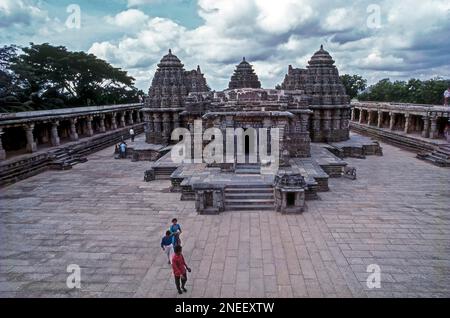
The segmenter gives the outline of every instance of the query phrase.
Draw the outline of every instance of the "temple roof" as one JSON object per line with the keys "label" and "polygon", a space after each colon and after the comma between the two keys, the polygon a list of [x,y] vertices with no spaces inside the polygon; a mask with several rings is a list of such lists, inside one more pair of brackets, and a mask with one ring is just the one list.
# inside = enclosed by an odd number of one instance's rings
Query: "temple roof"
{"label": "temple roof", "polygon": [[181,68],[184,66],[181,62],[176,55],[172,54],[171,49],[169,49],[169,53],[163,57],[158,65],[158,67],[162,68],[169,67],[174,67]]}
{"label": "temple roof", "polygon": [[320,49],[316,52],[314,54],[308,64],[312,66],[325,65],[330,66],[334,64],[335,62],[327,51],[323,49],[323,45],[321,45]]}
{"label": "temple roof", "polygon": [[260,88],[261,84],[258,79],[258,77],[254,71],[252,65],[247,62],[243,56],[243,59],[239,65],[237,65],[229,83],[229,89],[246,88]]}

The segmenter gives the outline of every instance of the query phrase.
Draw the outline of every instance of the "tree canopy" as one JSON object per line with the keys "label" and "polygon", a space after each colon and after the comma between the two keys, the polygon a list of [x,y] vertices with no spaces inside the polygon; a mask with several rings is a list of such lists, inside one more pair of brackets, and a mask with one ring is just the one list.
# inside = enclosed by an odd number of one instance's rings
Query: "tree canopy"
{"label": "tree canopy", "polygon": [[[127,103],[139,101],[139,95],[143,95],[143,92],[134,87],[134,78],[128,75],[126,71],[114,67],[105,61],[98,58],[94,55],[83,52],[72,52],[61,46],[53,46],[47,43],[41,44],[30,43],[29,47],[22,48],[22,53],[18,55],[16,47],[7,46],[0,49],[0,82],[4,88],[0,90],[0,111],[18,111],[18,102],[23,110],[111,104]],[[18,101],[14,105],[10,102],[14,98]]]}
{"label": "tree canopy", "polygon": [[342,82],[346,89],[347,95],[349,95],[351,99],[355,98],[360,93],[366,89],[367,84],[367,80],[363,78],[364,77],[357,75],[353,75],[345,74],[341,76],[340,77],[340,78]]}
{"label": "tree canopy", "polygon": [[443,104],[443,93],[450,85],[450,80],[447,80],[440,78],[433,79],[422,81],[418,79],[411,79],[408,81],[397,81],[391,82],[390,79],[383,79],[376,84],[369,87],[365,92],[361,93],[358,97],[359,100],[368,101],[400,102],[404,103],[427,104],[434,104],[436,105]]}

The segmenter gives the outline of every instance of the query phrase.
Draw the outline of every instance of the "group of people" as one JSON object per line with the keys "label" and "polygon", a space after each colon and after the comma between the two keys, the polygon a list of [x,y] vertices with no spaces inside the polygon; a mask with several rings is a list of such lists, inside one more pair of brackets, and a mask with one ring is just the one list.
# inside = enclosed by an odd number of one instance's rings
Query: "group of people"
{"label": "group of people", "polygon": [[185,287],[187,280],[187,272],[191,272],[191,270],[186,263],[184,257],[182,253],[182,249],[180,236],[182,232],[181,227],[176,218],[172,219],[172,224],[165,234],[161,241],[161,247],[164,252],[167,256],[168,260],[168,264],[172,264],[173,275],[174,273],[175,284],[179,294],[188,291]]}
{"label": "group of people", "polygon": [[[123,137],[122,136],[122,141],[118,144],[116,144],[115,149],[115,153],[117,153],[119,154],[119,158],[123,159],[126,158],[127,154],[127,148],[128,146]],[[130,129],[129,133],[131,138],[131,142],[134,142],[135,137],[135,133],[133,128],[130,128]]]}

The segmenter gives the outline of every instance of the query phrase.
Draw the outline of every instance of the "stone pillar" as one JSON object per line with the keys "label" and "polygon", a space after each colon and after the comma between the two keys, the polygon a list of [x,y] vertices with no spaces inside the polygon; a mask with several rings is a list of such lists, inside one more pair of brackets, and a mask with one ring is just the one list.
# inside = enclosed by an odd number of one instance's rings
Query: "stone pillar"
{"label": "stone pillar", "polygon": [[140,111],[138,110],[136,110],[136,116],[137,114],[136,119],[136,123],[141,123]]}
{"label": "stone pillar", "polygon": [[60,139],[58,133],[58,131],[59,121],[54,121],[53,123],[52,121],[51,134],[51,142],[52,146],[59,146],[60,144]]}
{"label": "stone pillar", "polygon": [[378,119],[377,126],[378,128],[382,128],[382,127],[383,112],[382,111],[378,111]]}
{"label": "stone pillar", "polygon": [[171,136],[170,125],[170,114],[168,113],[163,113],[163,130],[162,134],[164,141],[165,142],[169,142]]}
{"label": "stone pillar", "polygon": [[429,130],[430,122],[429,117],[425,116],[423,116],[423,120],[424,124],[423,126],[422,137],[427,138],[431,137],[430,136]]}
{"label": "stone pillar", "polygon": [[117,123],[116,114],[114,111],[111,115],[112,116],[111,119],[111,128],[112,130],[116,130],[118,127]]}
{"label": "stone pillar", "polygon": [[410,121],[411,119],[409,114],[405,114],[405,122],[404,131],[407,135],[410,131]]}
{"label": "stone pillar", "polygon": [[34,127],[34,124],[29,124],[24,126],[26,134],[27,143],[26,148],[27,152],[33,153],[33,152],[37,151],[37,147],[36,143],[34,139],[33,131]]}
{"label": "stone pillar", "polygon": [[179,113],[175,113],[177,112],[173,113],[173,125],[174,129],[179,128],[180,126],[180,118]]}
{"label": "stone pillar", "polygon": [[[153,131],[153,123],[151,114],[147,112],[145,112],[143,113],[144,117],[144,129],[146,140],[147,143],[151,143],[151,138]],[[151,131],[150,129],[151,127]]]}
{"label": "stone pillar", "polygon": [[133,111],[130,111],[129,114],[129,119],[128,123],[129,125],[133,125],[134,124],[133,115]]}
{"label": "stone pillar", "polygon": [[313,116],[313,141],[317,142],[321,142],[323,138],[322,139],[321,128],[321,118],[320,111],[315,110]]}
{"label": "stone pillar", "polygon": [[121,112],[120,115],[120,127],[124,127],[126,126],[125,117],[125,112]]}
{"label": "stone pillar", "polygon": [[5,160],[6,158],[6,152],[3,147],[2,140],[2,135],[4,134],[3,129],[4,128],[0,128],[0,160]]}
{"label": "stone pillar", "polygon": [[435,139],[439,138],[438,137],[437,130],[437,119],[436,117],[432,117],[431,120],[430,134],[430,138]]}
{"label": "stone pillar", "polygon": [[351,121],[355,121],[355,113],[356,109],[354,108],[352,108],[351,113]]}
{"label": "stone pillar", "polygon": [[364,113],[364,109],[360,109],[359,120],[359,124],[362,124],[363,122]]}
{"label": "stone pillar", "polygon": [[332,111],[330,110],[326,110],[324,111],[323,126],[323,131],[326,139],[329,140],[331,135],[331,127],[332,115]]}
{"label": "stone pillar", "polygon": [[301,125],[301,132],[304,133],[308,133],[309,131],[309,114],[301,114],[299,117]]}
{"label": "stone pillar", "polygon": [[374,112],[370,110],[368,110],[368,120],[367,124],[370,126],[372,124],[373,120],[373,116]]}
{"label": "stone pillar", "polygon": [[161,133],[162,129],[161,124],[162,124],[161,119],[161,114],[159,113],[155,113],[153,114],[154,120],[154,131],[152,141],[157,144],[161,143]]}
{"label": "stone pillar", "polygon": [[161,125],[161,114],[159,113],[154,113],[153,116],[154,128],[154,132],[158,134],[160,134],[162,130]]}
{"label": "stone pillar", "polygon": [[148,116],[148,130],[151,134],[152,133],[155,131],[154,128],[154,118],[153,114],[150,113]]}
{"label": "stone pillar", "polygon": [[94,134],[94,132],[92,126],[93,117],[92,116],[88,116],[86,119],[87,133],[88,136],[93,136]]}
{"label": "stone pillar", "polygon": [[101,115],[99,116],[100,120],[99,122],[100,124],[100,128],[99,128],[101,133],[102,133],[106,132],[105,123],[105,115]]}
{"label": "stone pillar", "polygon": [[395,118],[395,113],[391,112],[390,113],[390,121],[389,128],[390,130],[394,130]]}
{"label": "stone pillar", "polygon": [[332,130],[336,131],[340,129],[341,123],[341,113],[342,113],[340,109],[336,109],[334,112],[334,116],[332,118]]}
{"label": "stone pillar", "polygon": [[76,128],[77,119],[75,117],[74,119],[70,119],[70,140],[75,141],[79,139],[78,134]]}

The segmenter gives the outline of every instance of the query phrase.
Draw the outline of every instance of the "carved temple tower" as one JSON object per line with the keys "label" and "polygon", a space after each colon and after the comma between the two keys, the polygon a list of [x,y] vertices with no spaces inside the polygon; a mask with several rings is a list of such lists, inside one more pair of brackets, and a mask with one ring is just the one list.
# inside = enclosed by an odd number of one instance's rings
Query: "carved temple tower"
{"label": "carved temple tower", "polygon": [[311,139],[315,142],[326,142],[347,140],[349,137],[349,132],[348,128],[350,116],[350,102],[349,98],[346,94],[345,88],[340,79],[338,69],[334,64],[335,62],[327,51],[321,46],[319,51],[314,54],[308,63],[307,69],[295,69],[290,66],[281,88],[285,90],[300,90],[310,97],[310,104],[309,108],[314,112],[311,119]]}
{"label": "carved temple tower", "polygon": [[244,57],[242,61],[236,68],[232,76],[228,87],[229,89],[250,88],[261,88],[261,84],[256,74],[253,69],[252,65],[247,62]]}
{"label": "carved temple tower", "polygon": [[145,100],[144,117],[146,133],[146,140],[148,143],[161,144],[169,144],[172,130],[181,126],[181,122],[180,113],[184,110],[186,97],[191,92],[198,92],[209,91],[209,87],[198,65],[197,70],[185,71],[183,65],[176,55],[173,55],[170,49],[169,53],[162,58],[159,64],[151,85],[147,99]]}

